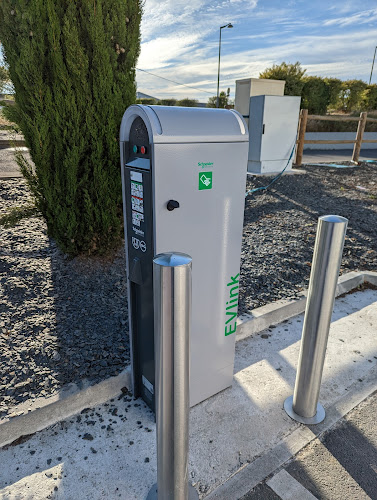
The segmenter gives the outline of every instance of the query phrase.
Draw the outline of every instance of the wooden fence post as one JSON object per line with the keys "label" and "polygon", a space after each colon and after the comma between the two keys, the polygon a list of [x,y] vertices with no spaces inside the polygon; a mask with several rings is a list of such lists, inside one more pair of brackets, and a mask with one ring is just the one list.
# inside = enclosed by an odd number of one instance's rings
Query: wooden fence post
{"label": "wooden fence post", "polygon": [[354,148],[352,157],[352,161],[356,163],[357,164],[359,160],[360,151],[363,139],[363,136],[366,124],[367,118],[367,112],[361,112],[360,115],[360,120],[358,124],[358,126]]}
{"label": "wooden fence post", "polygon": [[301,109],[300,115],[298,135],[295,164],[297,166],[301,166],[302,162],[303,153],[305,136],[306,129],[308,116],[308,110],[306,109]]}

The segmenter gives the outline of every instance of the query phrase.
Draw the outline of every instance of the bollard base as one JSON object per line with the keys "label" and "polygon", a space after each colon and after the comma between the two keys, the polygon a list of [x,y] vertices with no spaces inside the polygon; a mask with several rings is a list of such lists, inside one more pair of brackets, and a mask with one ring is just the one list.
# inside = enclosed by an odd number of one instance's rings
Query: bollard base
{"label": "bollard base", "polygon": [[284,409],[289,416],[294,420],[304,424],[310,425],[314,425],[319,423],[323,421],[325,417],[325,411],[323,407],[319,402],[317,405],[317,410],[316,414],[312,417],[304,417],[294,412],[293,407],[293,396],[289,396],[284,402]]}
{"label": "bollard base", "polygon": [[[189,483],[188,488],[188,500],[199,500],[199,496],[195,488]],[[149,492],[147,497],[146,500],[164,500],[162,499],[158,499],[157,488],[157,483],[152,486],[152,487]]]}

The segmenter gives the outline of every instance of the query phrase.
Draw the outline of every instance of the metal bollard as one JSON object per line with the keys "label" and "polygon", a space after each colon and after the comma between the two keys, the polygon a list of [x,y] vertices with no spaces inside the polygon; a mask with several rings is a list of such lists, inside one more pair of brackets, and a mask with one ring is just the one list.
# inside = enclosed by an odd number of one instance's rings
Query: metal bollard
{"label": "metal bollard", "polygon": [[307,424],[317,424],[325,418],[325,410],[318,401],[328,337],[343,249],[348,220],[342,217],[333,215],[319,217],[310,279],[297,372],[293,396],[288,397],[284,403],[284,409],[290,417],[299,422]]}
{"label": "metal bollard", "polygon": [[156,379],[155,385],[156,395],[157,468],[157,482],[148,493],[147,500],[198,500],[198,495],[195,489],[188,481],[189,406],[189,364],[191,317],[191,270],[192,260],[190,256],[179,253],[158,254],[154,259],[153,272],[154,276],[155,338]]}

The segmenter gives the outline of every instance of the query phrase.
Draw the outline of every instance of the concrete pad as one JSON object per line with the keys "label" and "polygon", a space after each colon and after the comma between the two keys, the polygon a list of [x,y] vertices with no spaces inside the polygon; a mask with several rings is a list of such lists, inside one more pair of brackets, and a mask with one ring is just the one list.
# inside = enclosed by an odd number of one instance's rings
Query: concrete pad
{"label": "concrete pad", "polygon": [[[303,318],[302,314],[260,335],[237,342],[234,381],[233,387],[190,409],[190,443],[189,476],[201,497],[231,499],[239,498],[250,490],[250,478],[260,476],[264,479],[289,457],[315,438],[316,431],[291,420],[283,410],[283,402],[293,391]],[[121,396],[116,400],[97,407],[80,415],[80,421],[72,417],[32,436],[27,442],[0,450],[0,498],[9,500],[19,498],[89,499],[120,498],[129,500],[145,498],[156,477],[155,425],[153,415],[142,401]],[[377,388],[377,340],[374,326],[377,322],[377,290],[368,290],[344,296],[336,301],[327,352],[320,401],[334,419],[333,408],[337,405],[340,419],[342,404],[337,404],[350,396],[355,403],[365,394],[365,386],[369,393]],[[94,440],[82,439],[89,433]]]}

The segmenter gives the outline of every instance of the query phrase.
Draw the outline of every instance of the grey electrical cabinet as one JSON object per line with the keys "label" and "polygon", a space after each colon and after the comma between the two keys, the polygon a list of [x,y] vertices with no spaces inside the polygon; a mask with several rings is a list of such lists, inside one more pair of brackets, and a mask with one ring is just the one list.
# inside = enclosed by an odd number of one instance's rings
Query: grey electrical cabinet
{"label": "grey electrical cabinet", "polygon": [[166,252],[182,252],[192,256],[192,326],[190,351],[190,406],[194,405],[232,384],[239,285],[240,260],[248,148],[248,131],[242,116],[233,110],[132,105],[124,114],[120,131],[120,144],[128,283],[129,325],[134,395],[142,397],[154,410],[154,381],[155,377],[153,289],[152,262],[154,255]]}
{"label": "grey electrical cabinet", "polygon": [[301,98],[296,96],[282,96],[260,95],[250,97],[249,124],[250,138],[248,168],[248,172],[252,173],[267,174],[279,173],[286,167],[289,159],[287,171],[292,168],[293,157],[292,150],[295,148],[298,124]]}

